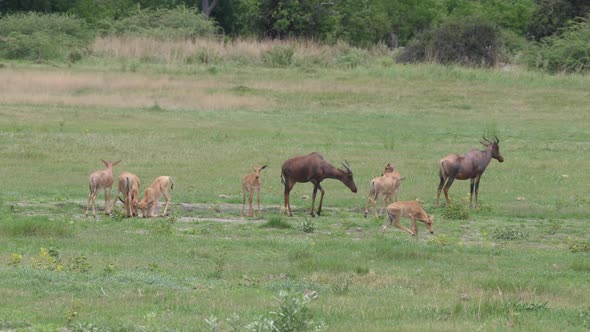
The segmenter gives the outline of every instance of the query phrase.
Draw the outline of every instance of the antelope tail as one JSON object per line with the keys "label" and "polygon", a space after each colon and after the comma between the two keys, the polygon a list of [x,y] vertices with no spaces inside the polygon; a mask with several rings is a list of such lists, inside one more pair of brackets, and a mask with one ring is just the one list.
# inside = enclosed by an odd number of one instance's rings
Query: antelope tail
{"label": "antelope tail", "polygon": [[281,183],[284,184],[285,184],[285,181],[283,177],[283,173],[282,172],[280,178],[281,176]]}
{"label": "antelope tail", "polygon": [[174,182],[173,177],[169,176],[169,178],[171,185],[170,189],[173,190],[174,188]]}

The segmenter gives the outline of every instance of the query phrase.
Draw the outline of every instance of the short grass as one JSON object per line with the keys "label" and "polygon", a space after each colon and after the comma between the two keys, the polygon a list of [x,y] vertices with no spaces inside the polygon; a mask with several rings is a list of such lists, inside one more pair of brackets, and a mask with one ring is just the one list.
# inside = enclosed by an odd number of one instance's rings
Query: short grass
{"label": "short grass", "polygon": [[[0,71],[0,172],[2,180],[0,240],[0,329],[48,330],[79,329],[175,331],[212,329],[204,320],[216,317],[219,331],[245,325],[278,308],[277,297],[282,290],[302,295],[309,289],[319,294],[309,305],[314,321],[323,321],[330,331],[435,330],[587,330],[590,326],[588,233],[585,228],[590,210],[587,175],[590,134],[588,130],[588,76],[550,76],[528,72],[509,72],[434,66],[377,66],[343,69],[314,67],[268,68],[234,65],[170,65],[97,58],[71,67],[8,63]],[[84,218],[88,173],[103,166],[99,159],[123,160],[114,172],[130,171],[141,177],[143,189],[158,175],[172,175],[176,181],[170,217],[149,219],[122,219],[119,204],[114,217]],[[438,183],[438,160],[449,153],[461,153],[478,146],[482,133],[498,136],[505,163],[491,162],[480,183],[480,211],[471,211],[468,220],[444,219],[443,209],[432,208]],[[418,242],[396,229],[379,235],[382,219],[362,218],[369,180],[379,175],[386,162],[392,162],[406,178],[401,187],[401,200],[420,199],[428,212],[435,214],[434,236],[421,229]],[[299,183],[291,194],[296,216],[290,219],[279,214],[283,199],[279,168],[286,158],[316,150],[337,166],[345,159],[352,165],[359,193],[355,195],[338,182],[327,180],[323,216],[307,219],[312,185]],[[240,218],[242,178],[254,163],[270,165],[262,174],[262,218]],[[470,185],[457,180],[450,191],[457,201],[462,201]],[[303,232],[302,224],[311,225],[313,232]],[[96,202],[101,209],[104,202],[101,194]]]}

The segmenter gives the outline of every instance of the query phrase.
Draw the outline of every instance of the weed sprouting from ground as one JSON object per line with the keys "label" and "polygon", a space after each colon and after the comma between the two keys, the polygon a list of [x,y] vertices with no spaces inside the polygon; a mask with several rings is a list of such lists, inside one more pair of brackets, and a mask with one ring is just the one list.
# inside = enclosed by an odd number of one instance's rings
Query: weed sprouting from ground
{"label": "weed sprouting from ground", "polygon": [[570,252],[575,253],[590,253],[590,240],[576,239],[569,237],[568,236],[567,241],[568,247]]}
{"label": "weed sprouting from ground", "polygon": [[301,221],[297,226],[297,229],[300,231],[307,233],[313,233],[315,230],[315,225],[314,221],[310,218],[307,218],[306,216],[305,220]]}
{"label": "weed sprouting from ground", "polygon": [[469,219],[470,215],[469,204],[467,199],[463,198],[461,200],[455,201],[451,201],[446,207],[442,214],[445,219],[452,220],[465,220]]}

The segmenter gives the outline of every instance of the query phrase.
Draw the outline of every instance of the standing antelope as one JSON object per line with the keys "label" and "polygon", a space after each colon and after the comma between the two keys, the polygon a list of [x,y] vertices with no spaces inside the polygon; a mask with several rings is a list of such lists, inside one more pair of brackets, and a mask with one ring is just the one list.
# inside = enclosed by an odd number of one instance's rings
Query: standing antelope
{"label": "standing antelope", "polygon": [[[381,228],[381,233],[385,232],[386,228],[393,223],[395,227],[405,231],[416,237],[416,240],[418,234],[417,221],[420,221],[424,223],[432,235],[434,233],[432,229],[434,218],[432,215],[427,215],[420,205],[417,201],[405,201],[403,202],[396,202],[389,205],[386,210],[386,214],[385,222]],[[400,225],[401,217],[408,217],[411,221],[411,230]]]}
{"label": "standing antelope", "polygon": [[165,196],[166,200],[165,206],[161,216],[165,216],[171,199],[168,190],[169,185],[172,190],[174,187],[174,183],[172,177],[166,176],[158,176],[154,181],[145,191],[143,199],[137,203],[137,207],[141,210],[144,218],[154,216],[157,205],[163,196]]}
{"label": "standing antelope", "polygon": [[325,191],[320,184],[325,178],[337,179],[347,186],[353,193],[357,193],[357,189],[353,179],[352,169],[348,162],[342,163],[345,170],[339,169],[335,167],[325,160],[323,156],[318,153],[314,152],[307,155],[294,157],[285,161],[282,166],[281,180],[285,187],[284,194],[284,203],[285,213],[292,217],[289,196],[292,189],[297,182],[305,183],[310,182],[314,185],[310,215],[315,218],[314,210],[315,200],[318,188],[321,192],[321,196],[317,213],[318,217],[320,215]]}
{"label": "standing antelope", "polygon": [[252,166],[253,172],[245,176],[244,177],[242,182],[243,186],[242,190],[243,196],[243,204],[241,212],[242,217],[244,214],[244,210],[247,192],[249,196],[249,209],[248,216],[253,217],[253,211],[252,204],[254,193],[257,192],[258,214],[259,217],[261,212],[260,203],[260,192],[261,184],[260,177],[261,171],[267,168],[267,164],[262,166]]}
{"label": "standing antelope", "polygon": [[444,186],[444,193],[447,203],[450,203],[448,192],[452,184],[455,179],[463,180],[470,179],[470,207],[472,207],[472,197],[475,189],[475,208],[478,208],[478,192],[480,179],[487,166],[492,158],[496,159],[500,162],[504,161],[499,149],[499,140],[496,136],[494,141],[491,141],[484,136],[485,143],[482,141],[479,142],[487,148],[483,152],[478,149],[474,149],[462,155],[455,154],[451,154],[440,160],[440,183],[437,192],[435,207],[439,207],[439,201],[440,193]]}
{"label": "standing antelope", "polygon": [[[127,217],[137,216],[137,206],[139,199],[139,190],[140,182],[138,177],[134,174],[127,172],[122,172],[119,177],[118,182],[118,191],[116,195],[118,199],[122,201],[124,204]],[[118,196],[119,192],[123,194],[124,199],[122,199]],[[113,207],[116,202],[116,198],[113,201]]]}
{"label": "standing antelope", "polygon": [[382,209],[388,205],[399,199],[399,187],[402,179],[399,172],[389,163],[386,166],[382,176],[372,179],[370,183],[370,190],[365,207],[364,217],[367,218],[370,202],[373,201],[373,208],[375,213],[375,217],[379,217],[380,211],[378,214],[376,206],[379,195],[383,194],[383,205]]}
{"label": "standing antelope", "polygon": [[114,181],[113,170],[113,166],[118,164],[121,160],[114,162],[108,162],[102,159],[100,160],[106,165],[106,169],[94,172],[90,174],[89,179],[89,194],[87,207],[86,212],[86,216],[88,216],[88,212],[91,204],[92,204],[93,216],[96,217],[95,208],[95,202],[97,194],[99,189],[104,189],[105,199],[105,214],[109,215],[110,213],[109,204],[112,185]]}

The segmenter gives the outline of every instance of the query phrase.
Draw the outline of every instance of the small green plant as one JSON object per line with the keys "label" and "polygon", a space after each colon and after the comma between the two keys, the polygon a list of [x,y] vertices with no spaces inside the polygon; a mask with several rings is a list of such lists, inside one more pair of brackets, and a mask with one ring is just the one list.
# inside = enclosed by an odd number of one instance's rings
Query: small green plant
{"label": "small green plant", "polygon": [[62,271],[64,266],[57,256],[55,251],[52,251],[53,255],[49,252],[46,248],[42,247],[37,257],[31,257],[31,266],[33,269],[58,271]]}
{"label": "small green plant", "polygon": [[300,231],[307,233],[313,233],[315,229],[315,225],[312,219],[311,219],[307,217],[302,221],[298,224],[297,229]]}
{"label": "small green plant", "polygon": [[217,317],[213,315],[212,315],[208,318],[204,319],[205,323],[207,326],[207,330],[213,332],[215,332],[219,330],[219,326]]}
{"label": "small green plant", "polygon": [[23,257],[22,255],[16,253],[12,253],[11,258],[8,264],[10,266],[11,266],[15,267],[20,265],[22,261]]}
{"label": "small green plant", "polygon": [[79,315],[79,310],[81,305],[79,300],[72,300],[72,302],[70,306],[69,306],[64,314],[65,321],[65,325],[66,327],[70,327],[75,319],[77,319]]}
{"label": "small green plant", "polygon": [[114,264],[109,262],[110,263],[106,263],[103,269],[103,272],[106,274],[113,274],[115,272],[116,268]]}
{"label": "small green plant", "polygon": [[75,256],[68,265],[68,270],[73,271],[84,273],[88,272],[90,269],[90,265],[87,260],[87,257],[84,255],[80,255],[76,257]]}
{"label": "small green plant", "polygon": [[307,306],[310,300],[307,299],[300,294],[281,291],[279,295],[279,300],[280,302],[278,311],[270,312],[271,317],[274,318],[274,325],[277,331],[320,331],[325,329],[325,326],[323,322],[316,324],[313,320],[313,316],[310,310]]}
{"label": "small green plant", "polygon": [[493,232],[492,237],[497,240],[511,240],[524,239],[528,238],[528,233],[509,226],[506,226],[502,228],[496,228]]}
{"label": "small green plant", "polygon": [[148,267],[147,265],[149,271],[154,272],[159,271],[160,268],[158,264],[154,262],[148,263]]}

